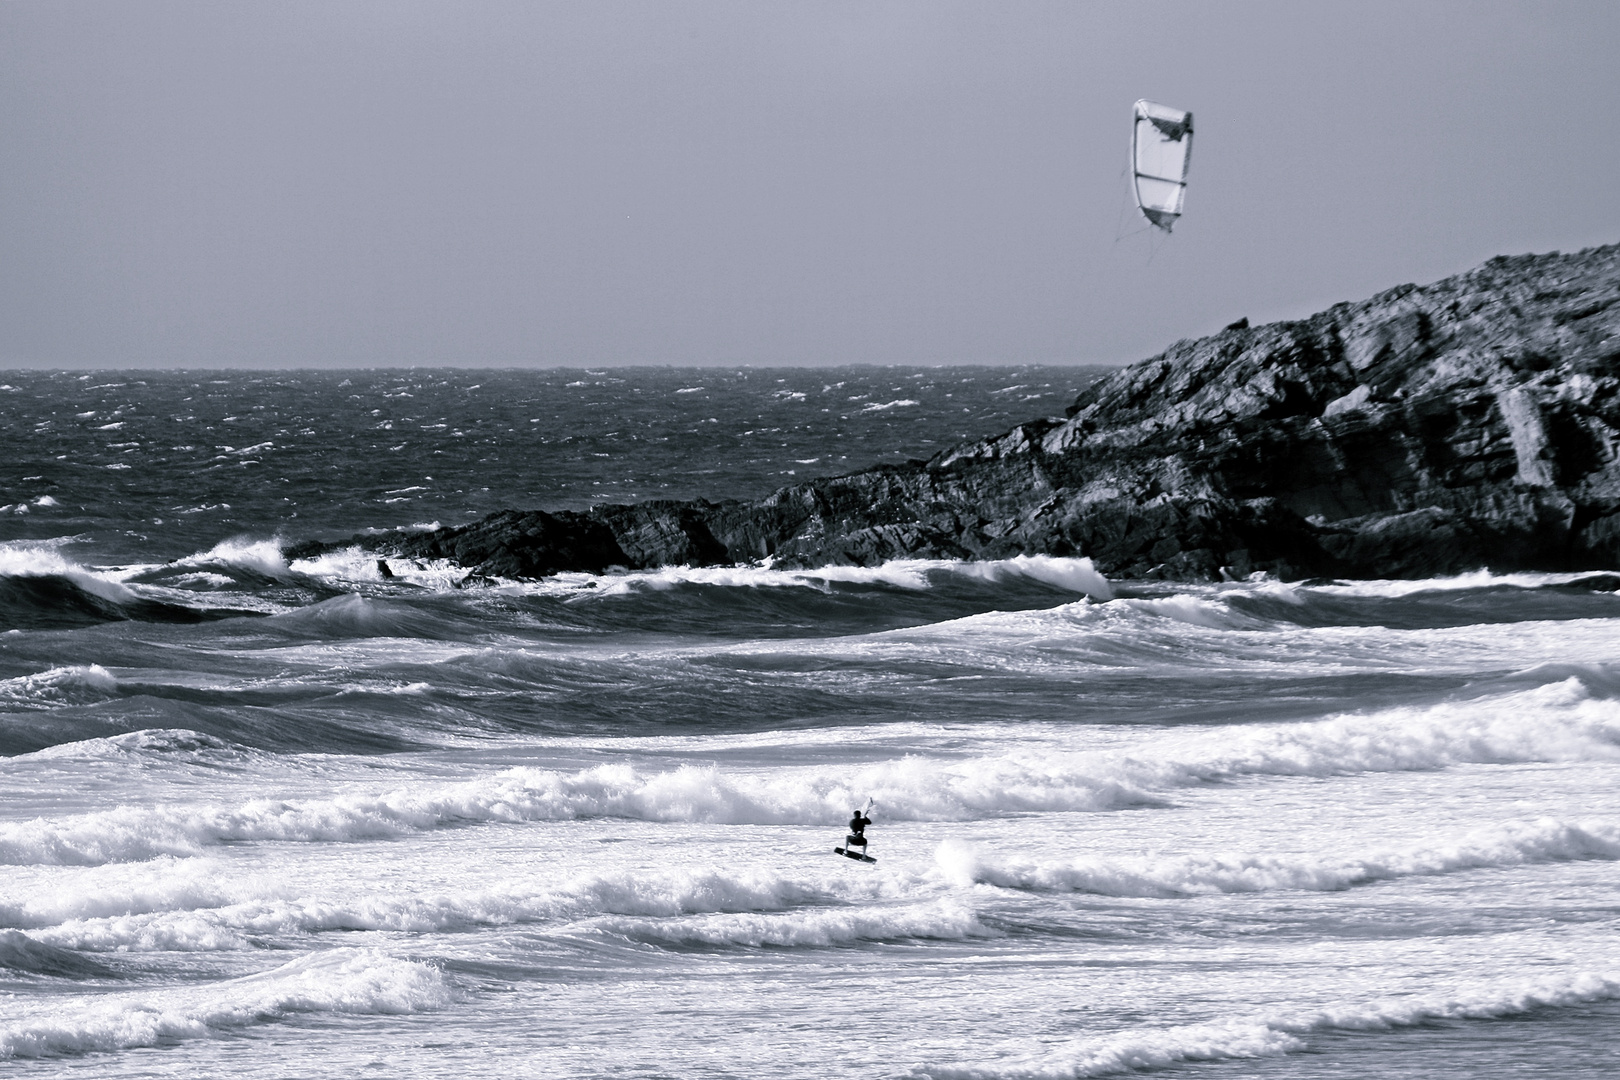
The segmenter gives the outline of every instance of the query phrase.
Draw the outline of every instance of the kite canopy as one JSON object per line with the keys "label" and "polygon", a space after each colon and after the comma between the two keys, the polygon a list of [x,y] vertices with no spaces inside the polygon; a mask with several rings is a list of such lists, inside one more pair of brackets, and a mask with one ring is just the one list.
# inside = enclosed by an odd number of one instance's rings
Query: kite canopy
{"label": "kite canopy", "polygon": [[1168,233],[1182,212],[1193,133],[1192,113],[1139,99],[1134,106],[1132,153],[1135,196],[1139,209],[1150,222]]}

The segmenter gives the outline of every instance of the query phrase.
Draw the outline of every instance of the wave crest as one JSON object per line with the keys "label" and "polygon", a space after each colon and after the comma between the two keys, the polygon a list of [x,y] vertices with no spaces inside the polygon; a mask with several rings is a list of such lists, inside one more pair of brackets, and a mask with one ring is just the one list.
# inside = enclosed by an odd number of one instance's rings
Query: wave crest
{"label": "wave crest", "polygon": [[905,757],[855,766],[802,766],[783,769],[729,771],[714,765],[650,771],[619,763],[571,772],[525,766],[454,783],[403,787],[392,791],[303,800],[260,799],[244,803],[119,808],[97,813],[0,825],[0,863],[93,864],[198,852],[212,845],[240,841],[342,841],[376,838],[469,823],[613,817],[652,821],[836,826],[864,797],[872,796],[890,820],[970,820],[1028,811],[1092,811],[1165,804],[1175,790],[1249,776],[1329,776],[1444,768],[1461,763],[1620,760],[1620,702],[1594,699],[1577,679],[1483,700],[1342,716],[1314,722],[1255,726],[1165,737],[1131,752],[1029,752],[950,759]]}
{"label": "wave crest", "polygon": [[207,985],[46,1000],[21,1016],[15,1013],[0,1025],[0,1058],[38,1057],[154,1046],[282,1019],[296,1014],[405,1014],[442,1008],[449,1003],[449,992],[438,969],[428,964],[394,958],[376,949],[341,948],[318,952],[259,974]]}
{"label": "wave crest", "polygon": [[1076,1041],[1060,1047],[1001,1061],[972,1065],[917,1065],[911,1075],[929,1080],[1065,1080],[1171,1066],[1187,1062],[1205,1062],[1278,1056],[1307,1049],[1309,1034],[1331,1031],[1371,1031],[1417,1026],[1444,1020],[1484,1020],[1523,1015],[1544,1008],[1563,1008],[1598,1001],[1620,999],[1620,975],[1601,972],[1579,972],[1549,978],[1503,983],[1463,984],[1442,992],[1412,995],[1184,1026],[1150,1028]]}
{"label": "wave crest", "polygon": [[1544,818],[1473,830],[1448,844],[1345,856],[1205,854],[1155,858],[1083,858],[1047,862],[989,857],[968,845],[948,841],[940,846],[935,861],[947,878],[960,884],[980,883],[1015,889],[1074,891],[1121,897],[1178,897],[1287,890],[1337,891],[1377,881],[1537,863],[1586,859],[1620,859],[1620,823],[1605,821],[1565,822]]}

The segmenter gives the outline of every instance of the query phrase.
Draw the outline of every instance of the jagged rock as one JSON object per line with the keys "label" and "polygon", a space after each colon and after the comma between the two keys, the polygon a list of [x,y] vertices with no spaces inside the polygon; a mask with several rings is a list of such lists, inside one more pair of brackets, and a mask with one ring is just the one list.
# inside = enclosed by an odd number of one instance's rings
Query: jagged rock
{"label": "jagged rock", "polygon": [[405,539],[360,541],[388,553],[452,559],[482,575],[534,577],[559,571],[774,560],[775,565],[869,564],[899,557],[994,558],[1037,553],[1089,556],[1104,574],[1202,580],[1266,570],[1283,576],[1417,577],[1472,569],[1620,569],[1620,244],[1567,255],[1500,257],[1473,271],[1424,287],[1406,285],[1296,321],[1251,327],[1242,319],[1212,337],[1184,342],[1087,387],[1062,418],[1040,419],[920,461],[793,485],[755,502],[656,502],[553,514],[507,511],[468,526]]}
{"label": "jagged rock", "polygon": [[542,511],[508,511],[502,511],[463,527],[391,538],[385,550],[406,557],[452,560],[484,577],[531,578],[567,571],[601,573],[613,567],[635,565],[618,544],[612,530],[600,522],[574,514],[553,515]]}
{"label": "jagged rock", "polygon": [[665,565],[703,565],[728,561],[727,549],[717,541],[710,530],[705,514],[708,504],[687,504],[665,500],[646,502],[628,506],[609,506],[600,508],[592,517],[608,529],[622,554],[620,562],[639,567]]}

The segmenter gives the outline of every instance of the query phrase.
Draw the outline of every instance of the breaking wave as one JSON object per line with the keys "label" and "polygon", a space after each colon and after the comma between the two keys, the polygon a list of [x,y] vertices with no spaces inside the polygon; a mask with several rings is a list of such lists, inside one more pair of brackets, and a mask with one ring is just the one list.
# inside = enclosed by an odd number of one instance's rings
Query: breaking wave
{"label": "breaking wave", "polygon": [[41,942],[15,930],[0,930],[0,969],[37,975],[52,976],[77,979],[113,977],[117,973],[105,965],[72,950]]}
{"label": "breaking wave", "polygon": [[0,907],[0,919],[32,930],[35,938],[54,947],[92,951],[206,951],[247,947],[249,935],[342,931],[451,932],[483,927],[536,923],[560,924],[611,916],[665,920],[704,914],[754,914],[868,898],[885,891],[881,879],[859,879],[855,888],[831,889],[828,884],[762,871],[686,871],[579,874],[543,887],[517,885],[478,890],[420,890],[412,894],[378,893],[350,898],[262,895],[259,890],[277,891],[272,882],[223,882],[206,872],[171,863],[164,878],[60,891],[48,900]]}
{"label": "breaking wave", "polygon": [[[695,567],[682,566],[608,574],[560,573],[537,582],[506,583],[506,587],[527,593],[568,597],[622,595],[695,586],[754,589],[775,588],[805,588],[825,591],[835,585],[878,585],[918,592],[955,580],[993,584],[1027,580],[1104,600],[1113,598],[1113,588],[1088,558],[1066,558],[1041,555],[980,562],[915,559],[895,560],[871,567],[833,565],[811,569],[774,568],[768,564],[753,566]],[[422,573],[439,574],[444,570],[440,564],[425,564]],[[410,560],[397,560],[405,573],[409,573]]]}
{"label": "breaking wave", "polygon": [[966,820],[1032,811],[1095,811],[1166,804],[1178,789],[1249,777],[1314,776],[1439,769],[1458,764],[1620,759],[1620,702],[1592,698],[1578,680],[1572,679],[1486,700],[1343,715],[1320,721],[1169,734],[1132,753],[1097,751],[979,755],[959,759],[907,757],[872,763],[732,771],[716,766],[686,766],[664,771],[616,763],[573,772],[521,767],[470,780],[323,799],[260,799],[236,805],[209,804],[119,808],[102,812],[0,825],[0,864],[93,864],[198,852],[216,844],[249,841],[352,841],[475,823],[612,817],[665,822],[832,825],[868,795],[894,820]]}
{"label": "breaking wave", "polygon": [[98,664],[55,667],[39,673],[0,680],[0,709],[43,709],[85,704],[108,699],[118,694],[118,679]]}
{"label": "breaking wave", "polygon": [[1542,819],[1476,829],[1448,843],[1366,854],[1267,856],[1224,854],[1035,861],[986,857],[969,845],[947,841],[936,854],[936,871],[921,877],[870,874],[803,877],[762,870],[629,871],[575,875],[554,883],[510,885],[484,889],[377,893],[348,898],[281,895],[273,882],[222,878],[218,867],[170,860],[154,877],[66,888],[23,904],[0,904],[0,922],[29,929],[40,949],[107,951],[203,951],[247,948],[256,936],[346,931],[455,932],[481,927],[536,923],[612,933],[651,943],[727,945],[828,945],[845,941],[908,938],[956,939],[992,935],[971,905],[947,898],[896,905],[887,903],[941,886],[987,884],[1009,889],[1075,891],[1121,897],[1179,897],[1286,890],[1337,891],[1377,881],[1580,859],[1620,860],[1620,825],[1606,821],[1564,822]]}
{"label": "breaking wave", "polygon": [[1536,980],[1458,985],[1446,991],[1184,1026],[1152,1028],[1075,1041],[1062,1047],[999,1062],[971,1065],[917,1065],[911,1075],[932,1080],[1068,1080],[1168,1067],[1187,1062],[1208,1062],[1278,1056],[1307,1049],[1313,1033],[1378,1031],[1418,1026],[1446,1020],[1490,1020],[1620,998],[1620,973],[1584,972]]}
{"label": "breaking wave", "polygon": [[[347,900],[319,898],[257,899],[219,904],[218,890],[174,891],[169,899],[182,905],[178,909],[69,919],[31,932],[45,947],[89,952],[210,951],[243,949],[262,936],[350,931],[434,933],[523,924],[541,924],[551,933],[573,937],[609,935],[657,945],[822,947],[855,941],[911,939],[958,940],[997,936],[967,903],[947,898],[908,903],[850,903],[888,891],[883,881],[858,881],[853,891],[764,873],[701,873],[582,875],[551,888],[424,893],[413,897],[377,895]],[[112,906],[114,897],[103,895],[65,906]],[[29,917],[43,921],[46,913],[34,910]]]}
{"label": "breaking wave", "polygon": [[282,554],[282,542],[270,539],[233,538],[219,543],[207,551],[178,560],[170,565],[191,569],[205,569],[212,568],[250,571],[268,578],[282,577],[289,572],[289,566]]}
{"label": "breaking wave", "polygon": [[950,899],[923,903],[882,907],[839,908],[783,913],[745,913],[658,920],[604,919],[596,921],[597,930],[659,945],[730,947],[828,947],[860,941],[923,940],[959,940],[997,936],[997,932],[984,926],[970,907]]}
{"label": "breaking wave", "polygon": [[1177,897],[1286,890],[1337,891],[1376,881],[1550,862],[1589,859],[1620,860],[1620,823],[1609,821],[1564,822],[1546,818],[1473,830],[1450,843],[1366,854],[1269,856],[1229,854],[1202,854],[1152,858],[1083,858],[1049,861],[1019,860],[986,856],[967,845],[953,842],[942,844],[935,861],[948,879],[964,884],[980,883],[1015,889],[1074,891],[1120,897]]}
{"label": "breaking wave", "polygon": [[442,1008],[449,1003],[449,992],[439,971],[431,965],[392,957],[378,950],[339,948],[313,954],[260,974],[203,985],[139,991],[124,991],[93,997],[54,997],[35,1004],[28,1012],[0,1021],[0,1058],[40,1057],[161,1045],[279,1020],[299,1014],[405,1014]]}
{"label": "breaking wave", "polygon": [[127,583],[144,568],[130,571],[88,568],[59,554],[60,544],[29,545],[0,543],[0,626],[22,629],[65,629],[119,621],[171,623],[193,623],[248,613],[238,609],[215,610],[216,604],[194,603],[192,595],[175,590],[155,589]]}
{"label": "breaking wave", "polygon": [[1398,598],[1432,592],[1450,592],[1508,588],[1524,590],[1578,586],[1611,591],[1620,586],[1620,576],[1605,572],[1525,573],[1496,574],[1487,569],[1442,578],[1403,580],[1377,579],[1318,583],[1301,587],[1307,591],[1330,595],[1381,598]]}

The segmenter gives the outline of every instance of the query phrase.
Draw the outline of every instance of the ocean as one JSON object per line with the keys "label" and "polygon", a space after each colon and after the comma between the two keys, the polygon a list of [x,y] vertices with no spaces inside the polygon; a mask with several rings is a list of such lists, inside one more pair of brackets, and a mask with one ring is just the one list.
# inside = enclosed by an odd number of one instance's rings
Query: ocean
{"label": "ocean", "polygon": [[[0,1064],[17,1077],[1043,1078],[1152,1073],[1215,1078],[1614,1077],[1620,1058],[1620,575],[1475,573],[1435,581],[1236,581],[1199,585],[1104,580],[1083,557],[814,569],[678,568],[461,588],[458,568],[346,551],[289,561],[291,544],[450,526],[505,508],[569,508],[650,498],[756,497],[792,481],[919,457],[1062,409],[1098,373],[1081,368],[852,368],[0,373]],[[871,799],[870,865],[836,856],[851,810]]]}

